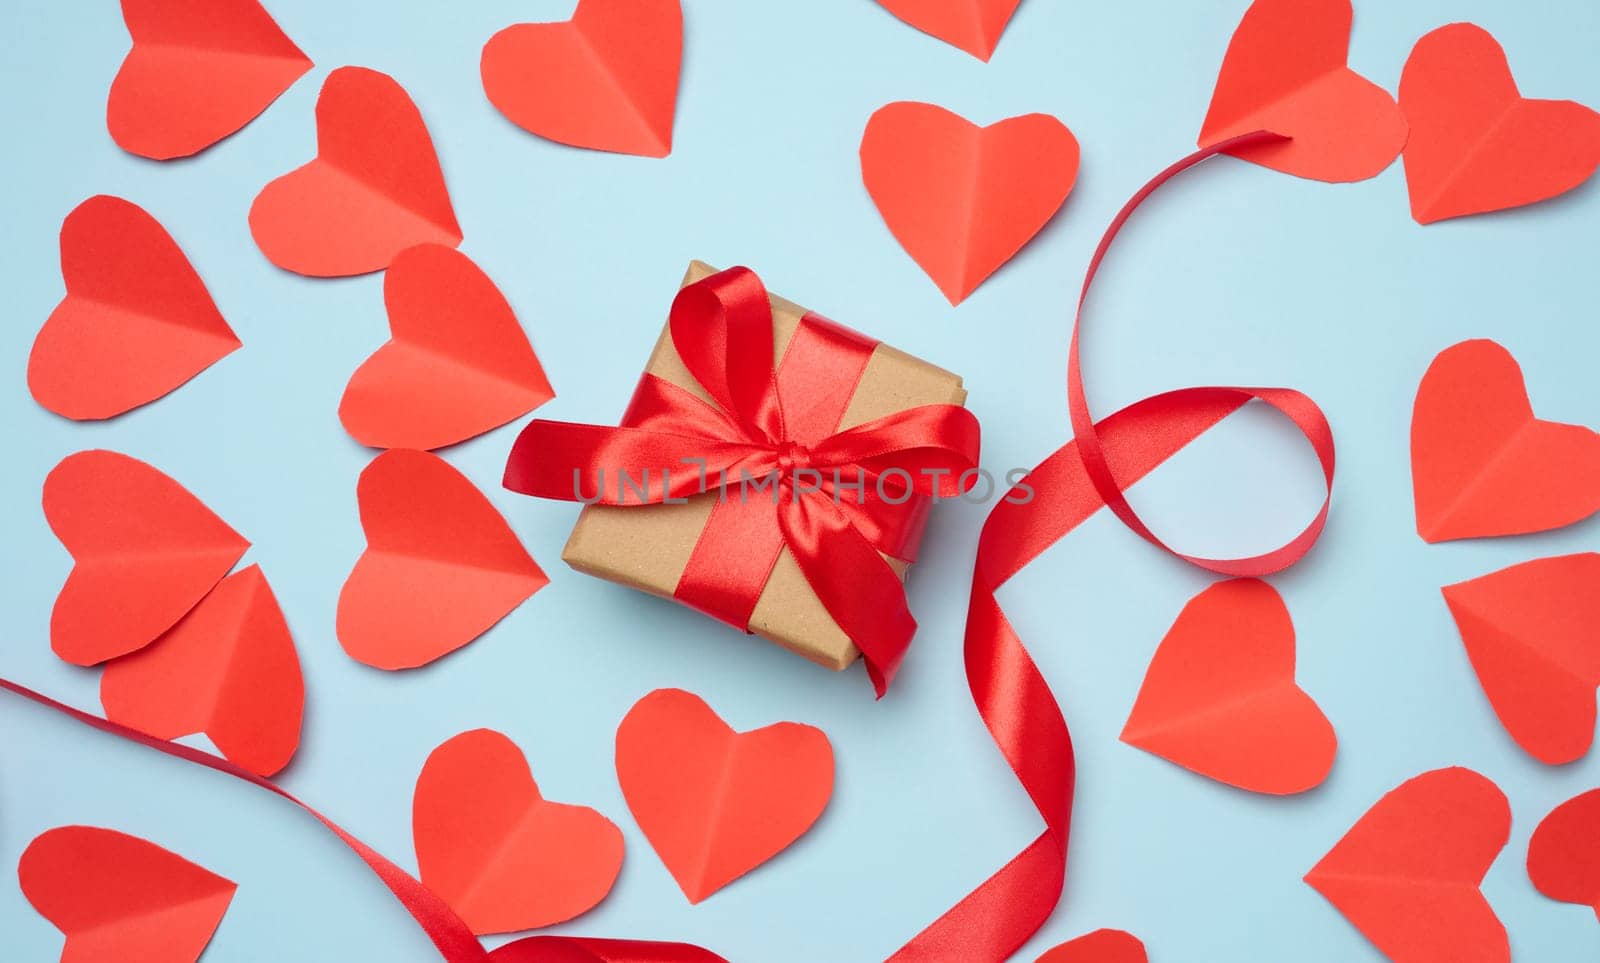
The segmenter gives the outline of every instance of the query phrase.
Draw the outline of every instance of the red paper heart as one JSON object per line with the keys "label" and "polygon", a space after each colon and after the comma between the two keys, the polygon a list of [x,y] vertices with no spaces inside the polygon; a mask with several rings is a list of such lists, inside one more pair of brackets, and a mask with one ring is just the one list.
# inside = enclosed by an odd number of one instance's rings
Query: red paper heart
{"label": "red paper heart", "polygon": [[1477,675],[1494,711],[1513,739],[1527,752],[1546,764],[1559,766],[1586,755],[1594,738],[1596,719],[1596,690],[1600,683],[1600,554],[1585,553],[1533,560],[1441,589]]}
{"label": "red paper heart", "polygon": [[1491,34],[1470,23],[1455,23],[1435,30],[1418,41],[1404,67],[1400,87],[1400,101],[1412,131],[1403,156],[1413,218],[1422,223],[1521,206],[1554,197],[1581,184],[1600,167],[1600,113],[1574,102],[1522,98],[1503,50]]}
{"label": "red paper heart", "polygon": [[1510,837],[1511,811],[1505,796],[1490,780],[1466,768],[1449,768],[1429,772],[1409,780],[1380,799],[1306,876],[1305,881],[1320,893],[1394,963],[1506,963],[1511,959],[1506,931],[1479,889],[1487,870]]}
{"label": "red paper heart", "polygon": [[111,418],[166,395],[241,345],[240,341],[218,311],[202,280],[168,232],[145,210],[121,198],[102,195],[83,201],[63,222],[60,239],[60,263],[67,294],[46,321],[35,340],[28,360],[27,381],[34,400],[47,409],[75,421]]}
{"label": "red paper heart", "polygon": [[1254,578],[1217,582],[1190,600],[1160,644],[1120,739],[1207,777],[1250,791],[1277,794],[1299,793],[1321,784],[1332,767],[1337,748],[1336,733],[1314,701],[1295,684],[1295,634],[1288,610],[1273,586]]}
{"label": "red paper heart", "polygon": [[1377,175],[1394,161],[1407,141],[1407,124],[1392,95],[1347,67],[1347,60],[1353,15],[1350,0],[1254,0],[1230,41],[1198,142],[1203,147],[1264,128],[1286,136],[1290,140],[1239,147],[1229,154],[1295,176],[1334,182],[1358,181]]}
{"label": "red paper heart", "polygon": [[420,666],[469,644],[546,584],[548,579],[495,508],[467,478],[439,457],[416,450],[394,449],[377,456],[361,474],[357,490],[361,521],[369,544],[342,587],[338,603],[336,632],[350,657],[377,668],[398,669]]}
{"label": "red paper heart", "polygon": [[632,0],[625,4],[599,0],[580,0],[570,21],[515,24],[496,33],[483,48],[480,69],[484,90],[491,103],[516,125],[537,135],[572,146],[662,158],[670,153],[682,47],[682,16],[679,0]]}
{"label": "red paper heart", "polygon": [[1109,929],[1101,929],[1050,949],[1038,958],[1036,963],[1148,963],[1147,951],[1141,941],[1125,931]]}
{"label": "red paper heart", "polygon": [[899,101],[880,108],[869,120],[859,150],[864,183],[891,233],[954,305],[959,303],[1026,244],[1056,213],[1074,186],[1080,153],[1073,134],[1056,118],[1043,114],[1027,114],[980,127],[936,105]]}
{"label": "red paper heart", "polygon": [[1441,351],[1422,378],[1414,404],[1411,433],[1411,457],[1418,534],[1427,542],[1534,532],[1566,526],[1600,510],[1600,434],[1580,426],[1535,419],[1519,365],[1505,349],[1491,340],[1470,340]]}
{"label": "red paper heart", "polygon": [[348,384],[339,409],[341,421],[354,439],[370,447],[432,449],[463,441],[522,416],[554,396],[541,365],[514,313],[492,281],[465,255],[442,245],[422,245],[400,253],[384,277],[384,293],[393,337],[358,368]]}
{"label": "red paper heart", "polygon": [[413,831],[420,876],[479,935],[511,932],[547,926],[579,916],[600,902],[610,890],[620,870],[624,848],[622,833],[612,822],[591,808],[550,802],[541,796],[522,751],[506,735],[480,728],[457,735],[432,751],[418,779],[413,801]]}
{"label": "red paper heart", "polygon": [[147,841],[112,830],[85,826],[65,826],[47,831],[31,841],[18,864],[19,884],[31,906],[67,936],[60,963],[193,963],[200,958],[227,909],[236,889],[236,884]]}
{"label": "red paper heart", "polygon": [[959,48],[986,62],[990,59],[1020,0],[876,0],[879,4],[903,21],[921,31]]}
{"label": "red paper heart", "polygon": [[1600,788],[1579,795],[1557,807],[1539,824],[1530,841],[1527,868],[1530,879],[1541,893],[1554,900],[1590,906],[1600,918],[1600,831]]}
{"label": "red paper heart", "polygon": [[316,107],[319,154],[314,160],[266,185],[254,201],[249,218],[252,234],[266,258],[285,270],[320,277],[352,275],[382,270],[404,249],[423,243],[459,244],[462,239],[434,147],[420,113],[403,88],[390,76],[360,67],[343,67],[328,75]]}
{"label": "red paper heart", "polygon": [[295,645],[277,601],[259,566],[253,565],[223,580],[189,613],[151,645],[108,664],[101,678],[100,696],[107,718],[165,740],[196,733],[205,733],[224,757],[251,771],[268,778],[286,766],[298,746],[305,692]]}
{"label": "red paper heart", "polygon": [[786,721],[743,733],[733,731],[701,698],[679,689],[659,689],[640,699],[623,719],[616,734],[616,768],[624,797],[641,830],[690,902],[697,903],[780,852],[807,831],[821,814],[831,794],[834,768],[831,744],[819,728]]}
{"label": "red paper heart", "polygon": [[55,602],[51,619],[52,648],[63,660],[86,667],[132,652],[150,643],[188,613],[228,572],[250,544],[174,480],[149,465],[115,451],[91,450],[67,456],[51,472],[44,482],[43,507],[48,524],[76,562]]}
{"label": "red paper heart", "polygon": [[107,104],[107,126],[115,143],[133,154],[160,160],[195,155],[244,127],[314,65],[255,0],[122,0],[123,16],[134,43],[113,82]]}

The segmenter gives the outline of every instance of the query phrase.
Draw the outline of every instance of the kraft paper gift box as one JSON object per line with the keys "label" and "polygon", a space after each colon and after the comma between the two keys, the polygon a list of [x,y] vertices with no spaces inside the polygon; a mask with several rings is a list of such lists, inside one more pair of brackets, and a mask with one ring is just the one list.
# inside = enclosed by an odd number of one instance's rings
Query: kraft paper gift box
{"label": "kraft paper gift box", "polygon": [[[592,504],[584,507],[561,556],[575,570],[671,599],[719,495],[712,491],[690,497],[686,503],[623,507]],[[835,671],[849,667],[860,654],[816,596],[786,547],[763,587],[749,623],[748,630]],[[837,426],[842,430],[902,410],[927,404],[964,404],[967,395],[959,376],[882,343],[876,346]],[[711,398],[689,373],[674,348],[669,330],[665,326],[644,370],[690,392],[710,404]],[[807,309],[772,294],[775,355],[780,360]],[[714,268],[694,260],[682,281],[685,286],[716,273]],[[903,581],[908,563],[885,556]]]}

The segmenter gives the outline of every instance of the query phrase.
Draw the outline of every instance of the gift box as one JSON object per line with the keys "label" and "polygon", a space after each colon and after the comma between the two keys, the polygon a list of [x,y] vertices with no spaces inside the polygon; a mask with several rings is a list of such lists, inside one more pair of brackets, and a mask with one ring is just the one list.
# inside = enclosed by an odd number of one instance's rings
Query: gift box
{"label": "gift box", "polygon": [[[933,501],[962,491],[960,473],[976,471],[977,424],[962,407],[967,396],[959,376],[822,318],[789,300],[768,294],[747,268],[721,272],[699,261],[691,263],[668,324],[654,347],[633,402],[618,429],[534,421],[518,440],[508,464],[506,486],[531,495],[586,501],[562,555],[575,570],[688,604],[837,671],[852,665],[866,646],[851,635],[909,639],[902,584]],[[882,692],[894,664],[876,666],[869,655],[869,669]],[[770,327],[770,371],[748,359],[766,355],[765,328]],[[859,558],[868,544],[881,564]],[[899,662],[888,645],[879,662]],[[747,447],[735,452],[722,436],[731,437]],[[764,471],[779,480],[761,487]],[[686,341],[696,363],[685,363]]]}

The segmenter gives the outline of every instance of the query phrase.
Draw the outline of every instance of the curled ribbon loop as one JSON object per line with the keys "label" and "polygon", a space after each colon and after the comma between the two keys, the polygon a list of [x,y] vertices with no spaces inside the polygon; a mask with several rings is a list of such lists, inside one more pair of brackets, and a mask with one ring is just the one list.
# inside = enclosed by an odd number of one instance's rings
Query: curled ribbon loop
{"label": "curled ribbon loop", "polygon": [[1277,549],[1250,557],[1217,559],[1187,554],[1173,549],[1151,531],[1131,506],[1108,460],[1106,449],[1088,409],[1080,362],[1080,343],[1083,327],[1083,312],[1091,284],[1108,249],[1135,209],[1164,182],[1213,155],[1257,143],[1288,139],[1271,131],[1255,131],[1226,140],[1194,153],[1168,167],[1131,198],[1113,219],[1090,261],[1079,297],[1069,352],[1068,373],[1068,399],[1071,424],[1086,473],[1102,500],[1125,525],[1157,548],[1208,571],[1236,577],[1257,577],[1283,570],[1303,557],[1319,537],[1328,517],[1336,460],[1331,428],[1320,408],[1302,392],[1286,388],[1208,387],[1181,390],[1170,394],[1183,404],[1183,390],[1235,398],[1241,406],[1251,400],[1262,400],[1289,418],[1313,448],[1325,478],[1326,493],[1317,515],[1298,535]]}
{"label": "curled ribbon loop", "polygon": [[913,560],[930,498],[960,495],[963,474],[977,465],[980,432],[974,415],[959,405],[931,405],[904,410],[840,431],[839,418],[877,343],[814,315],[805,316],[779,367],[774,360],[773,319],[766,289],[752,270],[736,266],[683,288],[673,303],[669,324],[674,347],[711,402],[653,375],[644,374],[619,428],[535,420],[519,435],[508,459],[503,483],[509,489],[538,497],[622,506],[653,505],[714,491],[719,499],[674,594],[683,602],[744,630],[780,551],[787,547],[825,609],[861,652],[877,694],[884,695],[916,629],[900,579],[882,556]]}

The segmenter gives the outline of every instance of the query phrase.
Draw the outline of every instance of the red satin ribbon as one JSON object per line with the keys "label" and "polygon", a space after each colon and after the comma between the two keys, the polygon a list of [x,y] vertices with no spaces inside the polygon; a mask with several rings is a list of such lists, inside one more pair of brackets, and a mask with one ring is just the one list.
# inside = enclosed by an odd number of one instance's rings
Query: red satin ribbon
{"label": "red satin ribbon", "polygon": [[1175,390],[1141,400],[1096,423],[1091,422],[1082,386],[1078,346],[1088,289],[1109,246],[1136,207],[1167,180],[1213,155],[1280,135],[1259,131],[1204,148],[1164,170],[1132,198],[1115,217],[1091,260],[1080,297],[1069,359],[1069,407],[1076,438],[1046,459],[1012,491],[1035,493],[1028,503],[1001,500],[984,523],[976,562],[964,646],[969,686],[979,715],[1046,824],[1044,832],[1006,865],[891,956],[893,963],[1004,960],[1019,949],[1052,914],[1063,888],[1075,779],[1075,763],[1070,734],[1053,694],[995,599],[998,587],[1105,504],[1126,524],[1157,547],[1202,568],[1231,575],[1258,575],[1280,570],[1302,557],[1320,534],[1328,513],[1328,500],[1305,531],[1277,550],[1248,558],[1215,560],[1176,552],[1151,533],[1126,501],[1123,490],[1250,400],[1262,399],[1287,415],[1308,438],[1322,465],[1331,496],[1334,456],[1331,428],[1316,405],[1297,391],[1274,388],[1196,387]]}
{"label": "red satin ribbon", "polygon": [[183,760],[220,772],[282,797],[316,819],[362,859],[420,925],[447,963],[728,963],[722,957],[690,944],[556,936],[534,936],[508,943],[489,953],[464,921],[439,897],[415,878],[307,804],[273,782],[221,758],[184,745],[157,738],[66,705],[19,684],[0,678],[0,688],[63,714],[79,722]]}
{"label": "red satin ribbon", "polygon": [[[537,497],[625,506],[653,505],[717,490],[719,499],[675,592],[682,601],[744,630],[780,550],[787,547],[825,609],[861,652],[878,697],[886,692],[916,630],[899,577],[879,553],[912,559],[930,497],[960,495],[962,474],[977,465],[980,428],[971,413],[958,405],[929,405],[904,410],[842,431],[836,427],[876,343],[812,314],[804,318],[779,367],[774,365],[773,322],[767,292],[753,271],[740,267],[721,272],[681,289],[672,307],[669,330],[678,355],[715,404],[646,373],[619,428],[535,420],[517,438],[506,464],[504,487]],[[744,483],[776,479],[769,493]]]}

